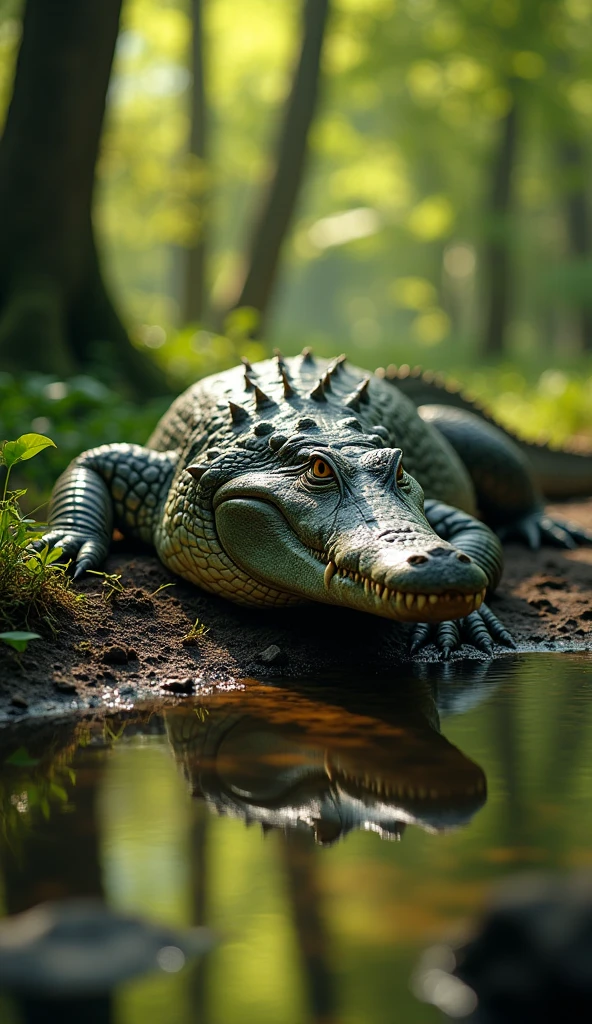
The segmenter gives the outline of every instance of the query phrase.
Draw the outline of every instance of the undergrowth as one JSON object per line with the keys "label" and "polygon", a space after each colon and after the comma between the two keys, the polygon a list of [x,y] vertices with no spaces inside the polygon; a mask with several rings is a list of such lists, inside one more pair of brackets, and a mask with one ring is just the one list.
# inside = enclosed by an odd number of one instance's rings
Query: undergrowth
{"label": "undergrowth", "polygon": [[27,492],[23,489],[9,490],[10,475],[14,466],[30,459],[46,448],[54,446],[54,441],[38,433],[24,434],[16,440],[3,442],[0,452],[0,466],[5,469],[0,504],[0,639],[19,650],[24,649],[27,634],[22,632],[23,628],[43,624],[55,631],[57,621],[56,614],[61,609],[71,609],[80,598],[73,592],[67,566],[60,563],[61,549],[48,550],[47,545],[36,551],[31,545],[42,538],[45,525],[22,511],[21,500]]}

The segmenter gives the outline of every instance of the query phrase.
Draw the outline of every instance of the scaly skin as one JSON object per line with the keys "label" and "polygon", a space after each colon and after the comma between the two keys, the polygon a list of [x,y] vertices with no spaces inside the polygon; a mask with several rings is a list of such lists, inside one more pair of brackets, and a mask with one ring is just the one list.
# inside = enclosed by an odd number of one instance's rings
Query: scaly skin
{"label": "scaly skin", "polygon": [[[55,486],[50,513],[50,533],[43,539],[76,559],[77,573],[97,566],[106,555],[113,526],[153,544],[165,566],[204,589],[242,604],[279,607],[310,601],[341,605],[404,622],[439,624],[437,639],[444,655],[460,644],[462,632],[473,645],[491,652],[493,639],[511,644],[510,637],[483,603],[486,593],[494,591],[502,571],[501,547],[495,535],[476,516],[476,495],[471,476],[443,430],[419,415],[413,403],[388,382],[346,366],[344,356],[334,361],[315,360],[307,350],[300,357],[237,367],[197,383],[174,401],[145,447],[115,444],[88,451],[74,461]],[[415,650],[430,640],[431,631],[424,625],[414,637]]]}

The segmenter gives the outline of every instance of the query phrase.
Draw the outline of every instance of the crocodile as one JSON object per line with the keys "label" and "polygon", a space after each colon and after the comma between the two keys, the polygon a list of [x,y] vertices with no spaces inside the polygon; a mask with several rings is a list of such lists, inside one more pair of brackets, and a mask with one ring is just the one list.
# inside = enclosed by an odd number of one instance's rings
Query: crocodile
{"label": "crocodile", "polygon": [[397,691],[396,702],[388,688],[379,694],[365,692],[363,703],[348,693],[336,695],[323,693],[321,699],[281,688],[278,700],[270,700],[270,687],[249,684],[245,691],[215,695],[164,710],[167,737],[194,799],[204,801],[213,813],[259,825],[265,831],[293,829],[312,833],[317,844],[327,847],[356,830],[375,832],[381,839],[401,840],[408,825],[436,836],[467,826],[487,800],[487,782],[483,770],[441,734],[435,696],[432,687],[409,681]]}
{"label": "crocodile", "polygon": [[[205,590],[245,605],[286,609],[309,601],[337,605],[413,625],[410,651],[414,656],[432,641],[445,659],[464,642],[491,656],[495,643],[513,647],[511,635],[486,603],[501,578],[503,561],[499,535],[521,535],[534,547],[543,541],[570,547],[592,540],[591,535],[571,524],[551,519],[544,511],[542,490],[527,449],[464,399],[451,406],[451,393],[435,379],[388,371],[372,375],[348,363],[345,356],[321,360],[307,348],[298,356],[249,362],[201,380],[173,401],[145,446],[115,442],[86,451],[72,462],[54,486],[46,534],[38,544],[62,548],[62,557],[73,561],[76,576],[100,567],[109,550],[114,528],[153,546],[166,567]],[[568,482],[562,493],[592,493],[592,458],[565,453]],[[553,479],[561,476],[562,457],[546,449]],[[411,382],[417,394],[403,392]]]}

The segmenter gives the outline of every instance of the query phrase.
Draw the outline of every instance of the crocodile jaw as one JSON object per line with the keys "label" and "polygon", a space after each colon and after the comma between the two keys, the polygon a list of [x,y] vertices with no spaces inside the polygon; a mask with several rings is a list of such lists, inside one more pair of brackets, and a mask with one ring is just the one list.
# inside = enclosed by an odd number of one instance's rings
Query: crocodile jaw
{"label": "crocodile jaw", "polygon": [[228,556],[244,571],[264,583],[306,600],[353,608],[393,620],[408,622],[439,622],[464,617],[479,607],[485,595],[486,577],[474,563],[465,571],[466,582],[459,580],[458,589],[445,589],[434,584],[430,591],[419,592],[409,587],[386,587],[379,582],[339,567],[322,553],[306,547],[297,536],[279,509],[270,502],[256,498],[230,496],[218,504],[215,515],[217,532],[222,546]]}
{"label": "crocodile jaw", "polygon": [[463,617],[478,609],[485,599],[486,587],[464,593],[457,590],[432,590],[428,592],[416,592],[411,590],[384,585],[370,577],[337,566],[335,562],[328,560],[324,574],[324,582],[327,590],[340,588],[334,603],[343,603],[342,588],[353,588],[353,594],[356,599],[361,587],[364,592],[364,597],[369,605],[368,610],[374,614],[400,621],[438,623],[444,621]]}

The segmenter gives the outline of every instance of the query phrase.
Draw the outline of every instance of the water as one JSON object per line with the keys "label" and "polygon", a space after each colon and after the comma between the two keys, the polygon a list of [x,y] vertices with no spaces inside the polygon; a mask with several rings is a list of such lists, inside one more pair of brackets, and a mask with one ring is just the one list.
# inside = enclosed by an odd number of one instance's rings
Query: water
{"label": "water", "polygon": [[[154,706],[92,722],[79,719],[58,726],[47,723],[1,734],[0,808],[3,824],[0,912],[16,912],[51,897],[102,895],[111,907],[175,925],[206,923],[221,933],[222,943],[201,962],[183,972],[135,979],[75,1018],[115,1024],[258,1024],[430,1022],[442,1019],[436,1010],[417,1001],[408,983],[419,952],[427,945],[464,927],[484,905],[493,883],[513,873],[532,869],[561,870],[592,866],[592,765],[591,720],[592,658],[588,655],[529,655],[486,664],[417,667],[412,676],[377,681],[342,679],[321,687],[247,684],[239,691],[211,694],[166,708]],[[22,1024],[21,1010],[5,995],[0,1006],[2,1024]],[[64,1014],[54,1006],[35,1019],[65,1022]]]}

